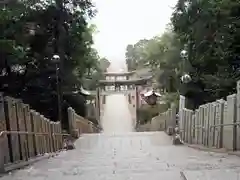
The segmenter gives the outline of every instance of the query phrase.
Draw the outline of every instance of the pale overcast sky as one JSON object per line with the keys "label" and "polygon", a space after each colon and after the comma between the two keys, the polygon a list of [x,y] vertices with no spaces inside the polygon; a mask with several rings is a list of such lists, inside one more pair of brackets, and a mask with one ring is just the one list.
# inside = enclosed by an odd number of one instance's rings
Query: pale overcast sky
{"label": "pale overcast sky", "polygon": [[111,62],[121,61],[125,61],[125,50],[127,45],[134,43],[143,38],[150,38],[156,35],[163,33],[167,25],[170,21],[171,14],[173,11],[172,6],[173,8],[178,0],[92,0],[95,4],[98,11],[97,15],[92,22],[97,25],[98,33],[94,36],[95,44],[94,46],[98,51],[101,57],[107,57]]}

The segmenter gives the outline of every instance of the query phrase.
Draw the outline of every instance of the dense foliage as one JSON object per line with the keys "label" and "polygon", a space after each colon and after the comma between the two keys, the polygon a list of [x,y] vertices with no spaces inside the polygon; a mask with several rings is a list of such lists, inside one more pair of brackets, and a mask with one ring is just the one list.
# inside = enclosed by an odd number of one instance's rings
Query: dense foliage
{"label": "dense foliage", "polygon": [[191,1],[179,0],[172,17],[173,29],[178,36],[182,44],[188,44],[189,60],[192,66],[191,73],[194,79],[193,83],[195,84],[196,92],[201,93],[201,99],[207,101],[211,101],[217,98],[223,97],[234,92],[235,91],[236,81],[239,77],[239,57],[240,53],[239,48],[239,41],[240,36],[238,27],[240,23],[239,17],[240,13],[240,4],[236,2],[228,0]]}
{"label": "dense foliage", "polygon": [[144,124],[148,122],[154,117],[159,115],[159,113],[161,113],[165,112],[168,108],[169,107],[165,104],[157,104],[152,106],[148,105],[142,105],[142,107],[138,108],[137,111],[137,115],[139,123],[140,124]]}
{"label": "dense foliage", "polygon": [[103,73],[107,71],[107,69],[110,65],[110,63],[108,59],[104,58],[100,58],[98,62],[97,67],[97,68],[93,70],[95,71],[90,72],[84,79],[83,83],[85,88],[89,90],[97,90],[95,89],[99,86],[98,85],[99,80],[100,80],[104,79],[104,75]]}
{"label": "dense foliage", "polygon": [[[0,12],[0,83],[0,91],[7,95],[22,99],[26,103],[30,104],[30,106],[53,120],[57,120],[57,102],[56,83],[57,77],[56,72],[59,73],[58,79],[61,85],[63,107],[62,111],[65,112],[67,107],[72,106],[80,115],[85,116],[85,98],[80,94],[73,93],[82,86],[82,80],[93,72],[97,71],[99,58],[97,52],[92,47],[92,34],[95,27],[88,25],[88,19],[93,17],[95,13],[94,8],[90,0],[77,1],[45,0],[46,1],[39,0],[37,1],[10,1],[1,7]],[[53,62],[52,58],[54,54],[58,54],[61,58],[59,63]],[[56,71],[57,67],[60,70]]]}
{"label": "dense foliage", "polygon": [[[239,48],[240,37],[239,28],[240,22],[239,18],[240,14],[240,3],[228,0],[205,0],[201,1],[185,0],[178,0],[171,19],[171,24],[164,35],[158,37],[154,37],[149,40],[141,40],[134,45],[128,45],[126,55],[126,59],[129,69],[141,68],[145,66],[151,67],[158,80],[160,86],[165,89],[169,93],[179,92],[187,96],[191,101],[195,107],[203,103],[227,96],[235,91],[236,82],[239,78],[240,53]],[[180,77],[184,71],[189,72],[193,79],[191,83],[184,85],[180,83]],[[188,53],[188,61],[184,63],[180,56],[180,52],[185,48]]]}

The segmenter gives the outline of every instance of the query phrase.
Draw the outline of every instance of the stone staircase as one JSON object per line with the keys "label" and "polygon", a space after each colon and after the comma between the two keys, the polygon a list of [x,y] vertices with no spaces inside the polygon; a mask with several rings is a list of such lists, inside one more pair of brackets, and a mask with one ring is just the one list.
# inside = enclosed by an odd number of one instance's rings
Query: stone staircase
{"label": "stone staircase", "polygon": [[200,180],[227,180],[225,179],[237,180],[237,172],[240,172],[240,161],[233,156],[229,156],[221,154],[215,154],[199,151],[183,146],[172,146],[170,137],[163,132],[128,132],[130,133],[107,134],[85,134],[76,141],[76,150],[62,152],[59,156],[38,162],[32,166],[0,178],[2,180],[49,180],[53,179],[64,180],[68,179],[75,180],[83,179],[100,180],[143,180],[147,179],[156,180],[162,179],[167,180],[178,180],[185,179],[196,180],[197,178]]}

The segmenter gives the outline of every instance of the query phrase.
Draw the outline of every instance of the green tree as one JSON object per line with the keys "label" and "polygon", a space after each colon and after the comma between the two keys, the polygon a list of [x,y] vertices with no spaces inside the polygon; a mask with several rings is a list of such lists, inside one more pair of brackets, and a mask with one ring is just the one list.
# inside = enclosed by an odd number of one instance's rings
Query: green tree
{"label": "green tree", "polygon": [[[151,67],[158,80],[160,86],[164,87],[169,92],[179,92],[186,96],[193,102],[194,106],[221,98],[233,93],[236,91],[236,82],[240,74],[239,43],[240,36],[238,32],[240,23],[239,17],[240,7],[239,3],[228,0],[214,0],[204,1],[182,0],[178,0],[173,14],[171,20],[171,27],[161,36],[146,40],[144,46],[128,45],[126,55],[127,64],[134,69],[144,65]],[[179,81],[184,69],[188,71],[192,77],[192,81],[188,85],[184,85]],[[188,60],[185,65],[181,59],[180,53],[183,48],[187,48],[188,54]]]}
{"label": "green tree", "polygon": [[110,66],[110,62],[105,58],[99,58],[99,56],[96,57],[98,57],[98,61],[97,62],[95,67],[94,65],[94,70],[93,68],[91,74],[85,78],[85,79],[84,83],[83,83],[86,88],[90,90],[96,90],[96,89],[98,86],[98,82],[104,78],[104,74],[102,73],[106,72],[107,68]]}
{"label": "green tree", "polygon": [[126,59],[126,63],[129,71],[136,70],[136,69],[141,67],[144,66],[145,59],[144,54],[145,56],[144,52],[145,46],[148,42],[148,40],[144,39],[143,40],[139,40],[136,44],[132,45],[128,45],[126,49],[125,57]]}
{"label": "green tree", "polygon": [[193,78],[194,89],[192,93],[191,97],[200,97],[200,98],[193,100],[198,104],[214,100],[235,92],[236,81],[239,76],[239,40],[240,36],[238,27],[240,23],[239,16],[240,3],[228,0],[222,0],[218,1],[214,0],[205,1],[179,0],[175,8],[172,18],[172,22],[174,31],[178,36],[182,45],[187,44],[188,48],[189,60],[192,66],[191,74]]}
{"label": "green tree", "polygon": [[126,61],[129,67],[133,66],[135,67],[131,69],[143,68],[148,67],[152,69],[153,74],[157,80],[159,87],[165,89],[169,92],[176,92],[178,88],[179,84],[179,78],[181,62],[180,55],[180,44],[179,40],[175,34],[175,33],[170,30],[172,29],[168,29],[162,36],[156,36],[148,40],[141,40],[134,45],[128,45],[126,52]]}
{"label": "green tree", "polygon": [[105,58],[101,58],[99,61],[99,67],[102,72],[106,72],[108,67],[110,66],[110,61],[109,60]]}
{"label": "green tree", "polygon": [[[62,57],[60,65],[60,75],[59,79],[63,93],[64,112],[67,106],[74,106],[78,113],[84,116],[84,98],[80,96],[71,93],[82,86],[82,79],[97,67],[97,63],[98,59],[96,50],[92,49],[91,45],[93,44],[92,35],[94,28],[88,25],[87,19],[91,18],[95,15],[95,11],[91,1],[64,1],[61,11],[57,8],[54,1],[47,0],[31,3],[31,1],[11,1],[6,5],[0,9],[0,53],[1,57],[0,64],[0,90],[6,94],[14,97],[23,99],[24,102],[28,103],[35,109],[53,120],[57,120],[56,101],[56,80],[55,65],[52,61],[52,56],[56,53],[59,46],[61,46],[61,53],[66,55]],[[59,31],[59,19],[60,15],[64,23],[60,27],[62,32],[61,42],[57,42]],[[79,102],[74,104],[70,99],[71,96],[78,96]]]}

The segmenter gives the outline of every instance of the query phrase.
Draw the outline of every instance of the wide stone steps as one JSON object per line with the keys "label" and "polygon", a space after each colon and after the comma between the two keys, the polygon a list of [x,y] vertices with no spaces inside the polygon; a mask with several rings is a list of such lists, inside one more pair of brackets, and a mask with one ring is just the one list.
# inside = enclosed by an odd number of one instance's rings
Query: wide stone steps
{"label": "wide stone steps", "polygon": [[147,179],[156,180],[162,179],[167,180],[181,180],[183,175],[189,180],[209,180],[225,180],[229,178],[232,180],[237,180],[237,175],[240,171],[240,160],[234,156],[212,153],[203,152],[183,146],[173,146],[169,137],[163,132],[148,132],[144,133],[136,132],[135,133],[121,134],[84,134],[76,143],[76,149],[60,153],[57,157],[41,161],[26,169],[17,171],[1,178],[0,180],[53,180],[51,179],[64,180],[68,179],[75,180],[84,179],[99,180],[143,180]]}

